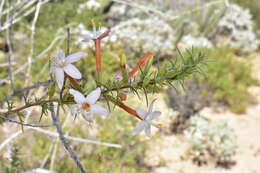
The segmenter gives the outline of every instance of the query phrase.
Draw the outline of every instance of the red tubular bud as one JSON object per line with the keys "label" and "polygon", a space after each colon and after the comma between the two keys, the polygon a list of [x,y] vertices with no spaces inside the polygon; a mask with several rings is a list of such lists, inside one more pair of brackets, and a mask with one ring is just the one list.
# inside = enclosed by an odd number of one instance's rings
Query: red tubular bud
{"label": "red tubular bud", "polygon": [[96,60],[96,71],[99,72],[101,71],[101,43],[99,39],[95,39],[97,40],[94,40],[95,46]]}
{"label": "red tubular bud", "polygon": [[136,111],[122,103],[121,102],[118,106],[120,107],[130,114],[136,117],[141,120],[143,119],[138,115]]}
{"label": "red tubular bud", "polygon": [[132,77],[136,75],[140,68],[144,66],[153,55],[152,53],[146,53],[141,59],[138,64],[138,65],[134,67],[131,71],[130,73],[129,71],[129,77]]}

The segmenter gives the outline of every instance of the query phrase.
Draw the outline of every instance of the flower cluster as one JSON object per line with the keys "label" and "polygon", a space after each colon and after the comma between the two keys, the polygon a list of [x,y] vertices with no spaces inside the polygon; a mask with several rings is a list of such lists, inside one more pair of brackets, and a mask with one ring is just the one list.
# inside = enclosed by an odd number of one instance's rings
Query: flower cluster
{"label": "flower cluster", "polygon": [[[79,60],[87,54],[80,52],[74,53],[67,56],[65,54],[62,50],[59,50],[54,58],[55,62],[51,69],[55,75],[57,82],[58,86],[61,90],[61,95],[62,97],[62,92],[65,87],[65,79],[68,78],[75,89],[70,88],[69,93],[73,96],[75,104],[72,107],[71,112],[73,115],[80,114],[84,117],[83,118],[89,122],[93,122],[93,115],[103,115],[105,116],[109,114],[108,110],[96,103],[100,98],[102,94],[102,91],[100,87],[97,88],[88,94],[86,97],[80,92],[81,88],[77,83],[77,79],[81,79],[82,76],[79,70],[73,65],[71,63],[75,62]],[[135,135],[140,132],[144,129],[147,136],[151,136],[151,127],[152,125],[156,127],[157,126],[150,121],[160,116],[161,112],[157,111],[152,111],[153,107],[154,101],[153,101],[149,108],[149,110],[139,109],[134,110],[130,108],[122,103],[119,104],[124,110],[140,119],[141,121],[137,126],[131,135]],[[100,82],[101,60],[101,40],[108,36],[111,30],[104,28],[97,28],[93,24],[93,31],[89,31],[85,30],[82,36],[84,42],[93,41],[95,45],[96,61],[97,80]],[[141,60],[138,65],[132,69],[129,73],[123,74],[132,78],[142,66],[143,67],[152,55],[151,53],[147,53]],[[120,64],[122,70],[125,70],[126,60],[123,58]]]}
{"label": "flower cluster", "polygon": [[190,142],[191,146],[189,154],[198,159],[203,159],[203,157],[212,156],[216,158],[219,162],[225,162],[230,161],[231,157],[235,155],[237,147],[236,140],[236,136],[233,130],[229,128],[226,122],[218,122],[213,124],[209,121],[205,119],[198,115],[194,116],[190,119],[190,124],[189,128],[184,131],[184,133],[187,138]]}
{"label": "flower cluster", "polygon": [[82,4],[80,4],[78,10],[77,8],[77,13],[81,13],[82,11],[86,9],[91,10],[96,10],[101,8],[101,4],[95,0],[88,0],[88,1]]}
{"label": "flower cluster", "polygon": [[253,31],[253,26],[252,17],[248,9],[244,9],[234,4],[231,4],[227,9],[225,14],[224,15],[220,20],[218,24],[218,28],[223,32],[224,32],[228,33],[229,37],[229,39],[226,44],[230,44],[233,47],[239,49],[244,52],[247,52],[255,50],[258,48],[260,42],[257,39]]}
{"label": "flower cluster", "polygon": [[134,53],[140,54],[151,51],[155,53],[156,55],[160,56],[171,55],[174,49],[174,45],[173,44],[176,38],[174,37],[175,33],[173,29],[169,24],[162,20],[158,18],[152,18],[144,19],[135,18],[122,22],[115,26],[111,30],[112,34],[108,41],[110,43],[115,47],[123,47],[127,49],[129,53]]}
{"label": "flower cluster", "polygon": [[186,35],[182,38],[181,42],[188,48],[193,47],[199,47],[212,48],[213,46],[212,44],[207,38],[203,37],[194,37],[190,35]]}

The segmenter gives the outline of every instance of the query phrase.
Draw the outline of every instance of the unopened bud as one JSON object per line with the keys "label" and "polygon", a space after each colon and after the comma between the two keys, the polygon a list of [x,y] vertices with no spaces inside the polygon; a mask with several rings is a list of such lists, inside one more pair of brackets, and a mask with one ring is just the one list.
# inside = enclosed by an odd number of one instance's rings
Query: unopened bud
{"label": "unopened bud", "polygon": [[126,68],[126,58],[124,54],[120,57],[120,67],[124,69]]}

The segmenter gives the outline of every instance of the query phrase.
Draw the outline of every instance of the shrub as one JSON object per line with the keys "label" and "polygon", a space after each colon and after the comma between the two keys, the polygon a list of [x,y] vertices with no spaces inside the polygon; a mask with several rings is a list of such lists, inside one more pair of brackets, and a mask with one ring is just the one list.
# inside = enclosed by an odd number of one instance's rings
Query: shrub
{"label": "shrub", "polygon": [[[214,61],[208,65],[205,69],[205,73],[207,74],[207,78],[203,77],[199,80],[209,86],[213,95],[213,101],[221,102],[226,104],[233,112],[238,113],[242,113],[246,110],[246,106],[250,103],[250,99],[252,99],[247,90],[251,86],[256,82],[251,75],[251,69],[249,65],[246,61],[238,59],[234,54],[231,48],[225,47],[221,47],[223,48],[209,49],[206,53],[210,60]],[[202,93],[206,93],[209,91],[202,91]]]}
{"label": "shrub", "polygon": [[253,51],[257,49],[259,45],[259,40],[257,40],[256,36],[253,29],[253,25],[252,16],[249,10],[248,9],[244,9],[239,6],[234,4],[230,4],[230,6],[228,6],[224,15],[220,20],[217,26],[219,30],[223,35],[227,36],[227,40],[226,44],[230,45],[231,47],[235,48],[240,52],[248,52]]}
{"label": "shrub", "polygon": [[184,131],[184,133],[191,145],[188,151],[188,156],[192,158],[197,164],[207,163],[211,160],[215,160],[215,163],[222,166],[228,167],[235,163],[232,161],[232,157],[236,154],[237,147],[236,136],[233,130],[228,126],[226,122],[222,121],[211,123],[210,121],[203,118],[198,115],[194,115],[190,120],[188,129]]}
{"label": "shrub", "polygon": [[259,13],[260,9],[260,4],[258,0],[252,0],[248,1],[242,0],[231,0],[235,3],[241,6],[241,7],[248,8],[252,14],[253,18],[254,22],[255,21],[257,31],[258,30],[260,30],[260,17]]}

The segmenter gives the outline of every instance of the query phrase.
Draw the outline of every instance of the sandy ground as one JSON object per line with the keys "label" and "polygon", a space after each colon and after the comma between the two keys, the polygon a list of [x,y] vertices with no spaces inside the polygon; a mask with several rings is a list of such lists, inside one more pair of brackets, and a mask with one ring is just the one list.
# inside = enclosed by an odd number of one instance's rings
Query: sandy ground
{"label": "sandy ground", "polygon": [[[246,113],[241,115],[237,115],[227,110],[222,110],[217,112],[211,108],[205,108],[201,111],[201,115],[206,117],[212,121],[225,120],[231,128],[233,128],[237,136],[238,148],[237,154],[234,158],[236,164],[229,169],[221,168],[211,164],[201,166],[197,166],[187,159],[183,159],[183,155],[185,155],[188,145],[181,136],[169,135],[158,135],[155,140],[152,140],[150,150],[146,154],[145,162],[152,167],[151,169],[151,173],[260,173],[260,86],[254,86],[248,90],[256,97],[257,103],[248,107]],[[253,75],[260,80],[260,54],[251,59],[250,60],[253,65]],[[162,98],[160,101],[160,108],[165,115],[166,113],[167,107]],[[171,121],[167,117],[165,121]]]}

